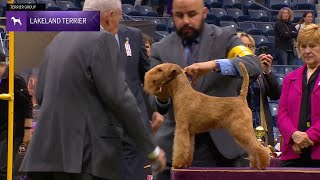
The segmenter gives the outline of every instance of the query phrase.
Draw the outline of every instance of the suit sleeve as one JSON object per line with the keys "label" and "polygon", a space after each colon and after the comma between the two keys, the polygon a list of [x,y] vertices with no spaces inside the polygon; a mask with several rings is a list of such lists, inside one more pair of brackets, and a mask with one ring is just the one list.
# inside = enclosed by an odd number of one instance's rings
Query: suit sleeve
{"label": "suit sleeve", "polygon": [[265,82],[266,94],[269,98],[270,97],[271,100],[278,100],[280,97],[281,93],[281,89],[279,84],[277,80],[276,79],[275,75],[271,72],[268,74],[263,74],[266,84]]}
{"label": "suit sleeve", "polygon": [[15,83],[14,81],[15,86],[14,90],[15,96],[15,101],[19,102],[19,108],[23,108],[23,112],[24,118],[32,118],[32,107],[33,107],[31,99],[31,95],[29,94],[25,80],[20,76],[19,75],[15,75]]}
{"label": "suit sleeve", "polygon": [[111,110],[122,125],[124,129],[137,145],[139,149],[149,154],[155,149],[155,145],[151,138],[151,135],[147,132],[147,128],[146,128],[141,120],[141,116],[135,98],[129,89],[125,81],[125,75],[123,69],[121,68],[117,43],[115,39],[111,34],[107,33],[103,33],[93,52],[91,65],[93,77],[98,93],[106,108],[106,110]]}
{"label": "suit sleeve", "polygon": [[45,72],[47,72],[47,58],[49,55],[49,49],[47,48],[44,54],[44,57],[41,66],[39,70],[39,73],[37,82],[35,95],[37,103],[41,106],[43,97],[44,95],[44,87],[46,76]]}
{"label": "suit sleeve", "polygon": [[[242,57],[236,56],[230,59],[231,61],[239,73],[241,75],[242,75],[239,63],[242,62],[245,66],[247,70],[251,81],[257,79],[257,78],[261,73],[262,71],[260,63],[257,57],[253,54],[247,54],[249,55],[240,56]],[[228,36],[227,47],[229,52],[233,49],[238,46],[240,47],[244,45],[243,44],[237,36],[236,33],[236,29],[232,27],[225,27],[225,31],[223,32],[229,33]]]}
{"label": "suit sleeve", "polygon": [[290,118],[288,114],[288,94],[290,90],[290,83],[287,77],[285,79],[282,85],[282,90],[280,99],[278,112],[277,117],[276,119],[278,128],[283,138],[285,144],[289,144],[290,143],[292,134],[296,131],[298,131],[298,129],[292,124],[292,120]]}

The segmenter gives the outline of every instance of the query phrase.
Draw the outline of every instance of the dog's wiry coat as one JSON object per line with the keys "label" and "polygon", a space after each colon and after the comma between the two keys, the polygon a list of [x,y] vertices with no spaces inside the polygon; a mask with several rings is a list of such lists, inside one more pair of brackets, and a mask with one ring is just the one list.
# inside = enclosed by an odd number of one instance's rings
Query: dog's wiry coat
{"label": "dog's wiry coat", "polygon": [[244,65],[240,63],[243,76],[243,82],[239,97],[219,97],[209,96],[194,90],[190,84],[189,81],[181,67],[175,64],[167,63],[159,65],[148,71],[145,77],[145,84],[144,88],[147,93],[158,96],[165,97],[171,97],[173,102],[176,125],[175,132],[173,150],[173,161],[172,163],[174,168],[188,167],[191,165],[193,158],[195,134],[206,132],[211,129],[222,128],[227,129],[239,145],[248,152],[250,161],[250,166],[254,168],[264,169],[270,165],[270,158],[269,151],[258,142],[255,136],[252,123],[252,114],[247,104],[246,99],[249,82],[249,77]]}

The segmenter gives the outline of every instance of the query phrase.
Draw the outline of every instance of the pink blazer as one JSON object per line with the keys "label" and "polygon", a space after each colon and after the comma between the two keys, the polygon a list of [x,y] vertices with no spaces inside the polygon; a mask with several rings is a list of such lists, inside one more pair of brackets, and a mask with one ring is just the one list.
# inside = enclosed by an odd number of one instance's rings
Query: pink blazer
{"label": "pink blazer", "polygon": [[[282,89],[277,117],[277,124],[280,132],[283,137],[283,142],[281,148],[282,153],[281,158],[283,160],[290,160],[299,158],[300,156],[294,153],[292,149],[293,142],[291,137],[294,132],[298,130],[298,124],[300,112],[300,108],[302,97],[302,89],[303,73],[306,66],[305,65],[290,73],[286,76],[282,86]],[[312,159],[320,160],[320,74],[316,81],[311,97],[311,126],[306,132],[310,138],[315,144],[312,148]]]}

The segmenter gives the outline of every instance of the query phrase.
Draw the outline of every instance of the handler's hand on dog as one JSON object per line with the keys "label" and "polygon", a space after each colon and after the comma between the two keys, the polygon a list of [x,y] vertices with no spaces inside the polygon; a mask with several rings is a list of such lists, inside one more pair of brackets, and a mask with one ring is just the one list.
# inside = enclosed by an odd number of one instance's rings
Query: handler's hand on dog
{"label": "handler's hand on dog", "polygon": [[192,77],[192,78],[191,82],[194,83],[202,76],[211,71],[215,69],[216,67],[217,66],[215,61],[206,61],[208,62],[195,63],[189,66],[184,68],[184,70],[187,75]]}
{"label": "handler's hand on dog", "polygon": [[296,131],[292,134],[292,138],[295,144],[297,144],[297,146],[301,149],[308,148],[306,147],[312,146],[314,145],[313,141],[309,139],[308,134],[306,132]]}
{"label": "handler's hand on dog", "polygon": [[152,133],[155,134],[162,124],[164,120],[164,116],[163,116],[159,113],[158,112],[154,112],[152,116],[151,126],[152,128]]}
{"label": "handler's hand on dog", "polygon": [[166,158],[165,153],[161,148],[160,153],[156,158],[152,160],[152,166],[155,166],[152,168],[156,168],[154,169],[156,172],[157,173],[162,172],[166,166]]}

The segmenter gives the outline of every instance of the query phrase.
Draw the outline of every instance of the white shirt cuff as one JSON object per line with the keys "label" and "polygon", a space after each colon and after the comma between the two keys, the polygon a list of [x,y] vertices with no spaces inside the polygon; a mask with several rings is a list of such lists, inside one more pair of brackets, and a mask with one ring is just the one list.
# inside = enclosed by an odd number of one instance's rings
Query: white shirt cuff
{"label": "white shirt cuff", "polygon": [[149,154],[148,157],[151,161],[152,160],[156,158],[160,153],[160,148],[157,146],[154,151]]}

